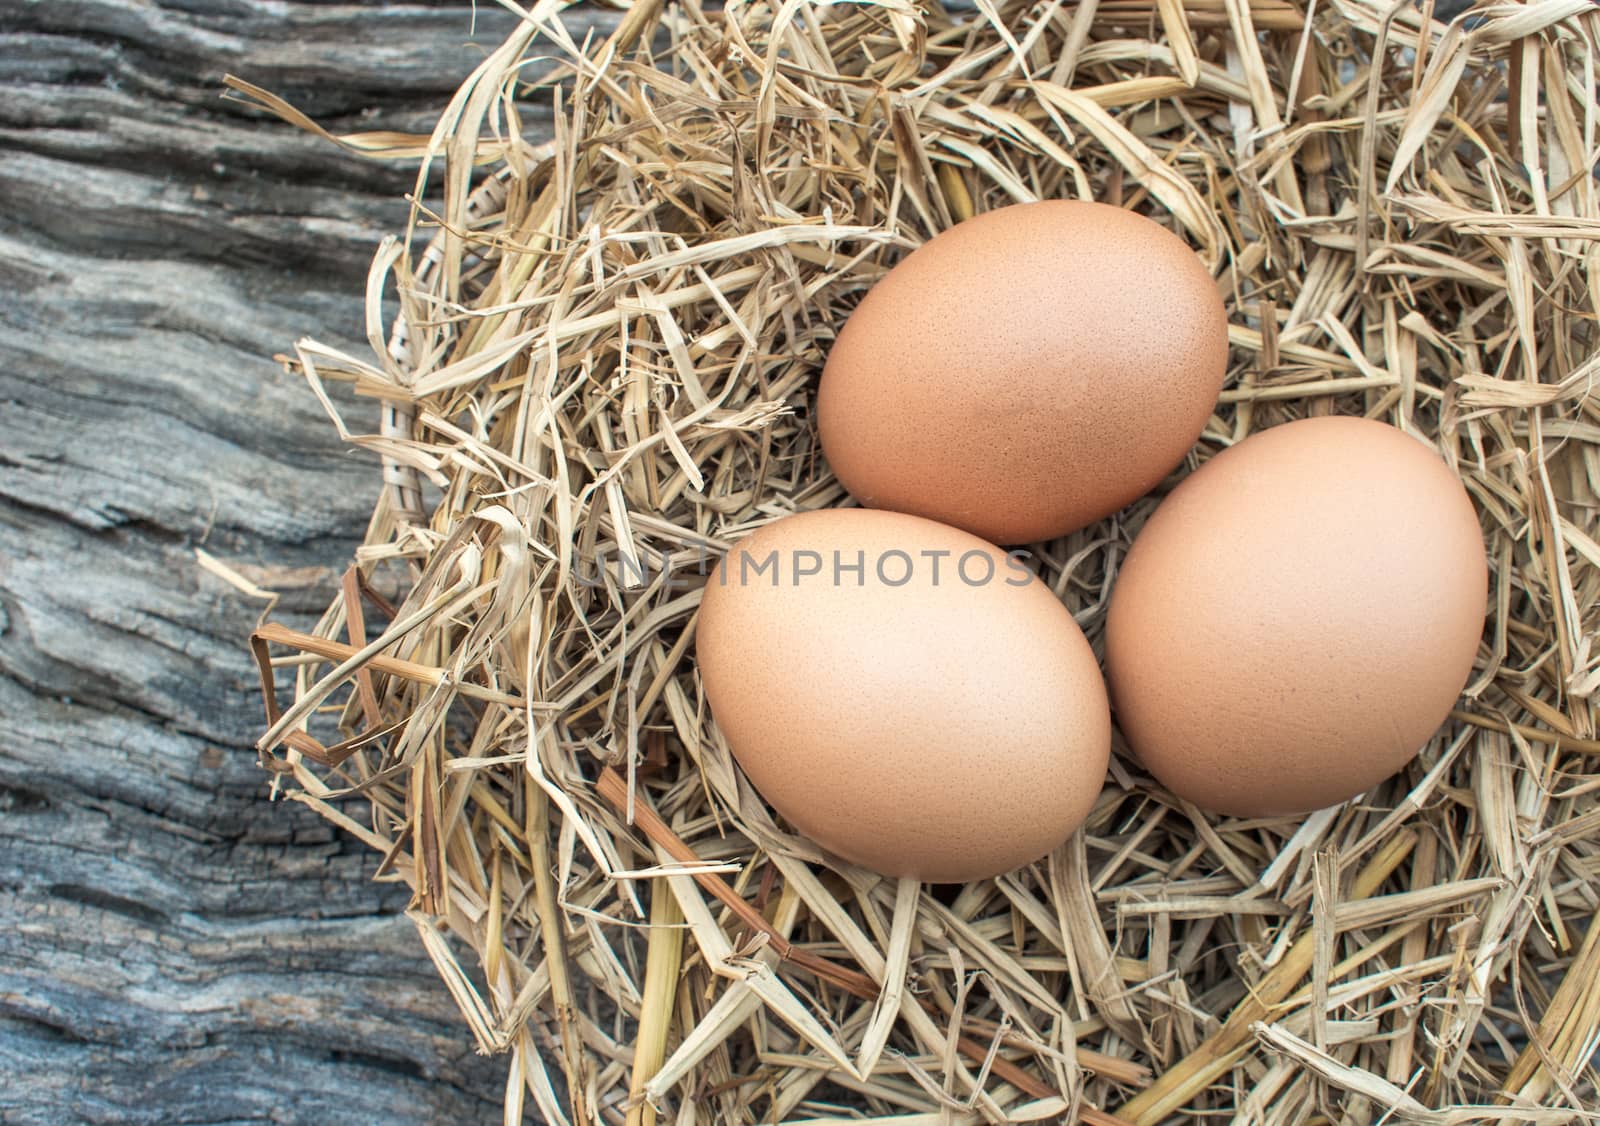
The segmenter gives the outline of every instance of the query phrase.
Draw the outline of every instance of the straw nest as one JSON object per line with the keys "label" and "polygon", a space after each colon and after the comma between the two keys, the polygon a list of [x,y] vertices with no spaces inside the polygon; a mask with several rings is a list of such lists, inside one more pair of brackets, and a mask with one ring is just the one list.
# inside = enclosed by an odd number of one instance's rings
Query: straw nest
{"label": "straw nest", "polygon": [[[372,355],[356,357],[304,340],[289,359],[350,441],[382,456],[384,489],[347,581],[311,634],[267,624],[254,638],[270,702],[261,751],[282,789],[373,846],[378,875],[410,884],[416,927],[483,1052],[508,1052],[507,1121],[533,1110],[550,1122],[1155,1122],[1213,1114],[1254,1122],[1564,1120],[1597,1103],[1592,1054],[1600,1037],[1600,746],[1591,702],[1600,683],[1600,446],[1596,52],[1600,15],[1586,0],[1493,4],[1442,23],[1431,8],[1369,0],[1050,0],[950,11],[908,3],[737,5],[718,10],[644,2],[577,43],[553,3],[539,3],[467,79],[430,138],[377,133],[332,138],[359,153],[423,163],[411,227],[378,251],[367,293]],[[1488,536],[1493,603],[1475,672],[1456,712],[1409,769],[1359,800],[1303,818],[1249,821],[1206,815],[1157,787],[1121,747],[1085,830],[1038,864],[954,890],[896,883],[830,858],[777,822],[739,772],[706,708],[692,654],[703,558],[785,512],[849,502],[821,458],[809,409],[823,355],[854,302],[912,246],[978,210],[1041,197],[1091,197],[1139,209],[1180,232],[1213,268],[1230,307],[1232,358],[1227,388],[1182,473],[1250,432],[1310,413],[1376,416],[1435,445],[1467,485]],[[1047,578],[1096,644],[1120,558],[1160,498],[1151,495],[1110,520],[1036,550]],[[554,102],[554,138],[524,136],[526,107]],[[234,82],[244,97],[315,129],[271,94]]]}

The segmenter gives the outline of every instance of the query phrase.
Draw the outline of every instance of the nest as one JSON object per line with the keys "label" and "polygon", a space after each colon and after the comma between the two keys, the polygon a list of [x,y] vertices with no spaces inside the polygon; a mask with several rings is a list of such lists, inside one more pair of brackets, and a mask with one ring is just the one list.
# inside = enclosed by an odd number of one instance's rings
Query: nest
{"label": "nest", "polygon": [[[266,625],[254,638],[269,708],[260,750],[282,790],[372,846],[378,875],[412,887],[411,917],[481,1050],[508,1053],[507,1122],[534,1108],[547,1122],[1135,1122],[1218,1115],[1259,1122],[1565,1120],[1595,1103],[1600,1014],[1600,751],[1592,702],[1600,681],[1600,400],[1595,9],[1585,0],[1492,4],[1441,22],[1432,7],[1363,0],[1121,0],[988,3],[960,13],[906,2],[739,4],[717,10],[641,2],[579,41],[544,2],[468,77],[430,138],[371,133],[331,138],[358,153],[423,163],[410,229],[381,246],[369,279],[366,357],[302,341],[287,362],[322,400],[343,437],[382,458],[384,488],[348,578],[313,632]],[[896,882],[838,861],[785,829],[743,778],[706,707],[692,654],[704,560],[786,512],[850,502],[821,459],[810,409],[823,356],[854,302],[910,248],[977,211],[1044,197],[1087,197],[1139,209],[1187,238],[1228,295],[1232,356],[1228,385],[1187,463],[1158,491],[1105,522],[1035,549],[1045,575],[1097,646],[1119,561],[1161,494],[1194,466],[1251,432],[1309,414],[1377,417],[1436,446],[1476,501],[1489,545],[1492,601],[1476,668],[1457,710],[1410,768],[1359,799],[1303,818],[1248,820],[1207,815],[1159,788],[1118,743],[1104,792],[1082,832],[1037,864],[955,889]],[[555,105],[553,139],[525,135],[529,106]],[[346,425],[350,396],[381,404],[379,427]],[[314,129],[283,101],[234,81],[256,103]]]}

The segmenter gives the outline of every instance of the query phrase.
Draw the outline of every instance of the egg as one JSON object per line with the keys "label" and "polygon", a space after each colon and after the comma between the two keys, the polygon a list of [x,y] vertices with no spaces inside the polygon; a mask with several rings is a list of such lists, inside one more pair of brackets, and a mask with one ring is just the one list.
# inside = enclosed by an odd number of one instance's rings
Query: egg
{"label": "egg", "polygon": [[1105,661],[1118,723],[1139,760],[1166,788],[1208,810],[1245,816],[1291,814],[1325,807],[1365,792],[1407,764],[1448,716],[1473,668],[1486,610],[1488,566],[1475,508],[1457,477],[1431,449],[1391,426],[1358,417],[1322,417],[1280,425],[1247,438],[1204,464],[1165,499],[1142,528],[1117,575],[1107,619]]}
{"label": "egg", "polygon": [[967,533],[916,516],[851,508],[806,512],[769,523],[738,543],[708,578],[696,624],[697,660],[712,717],[751,783],[796,830],[838,856],[884,874],[933,882],[960,882],[989,877],[1035,860],[1065,841],[1089,813],[1103,782],[1111,745],[1108,703],[1096,659],[1071,614],[1023,561]]}
{"label": "egg", "polygon": [[1200,258],[1173,232],[1132,211],[1087,201],[1048,201],[1010,206],[978,215],[938,235],[914,251],[871,288],[843,326],[827,357],[816,403],[819,438],[837,480],[864,505],[927,516],[1002,544],[1030,543],[1085,527],[1151,490],[1185,457],[1210,416],[1228,367],[1228,319],[1216,286]]}

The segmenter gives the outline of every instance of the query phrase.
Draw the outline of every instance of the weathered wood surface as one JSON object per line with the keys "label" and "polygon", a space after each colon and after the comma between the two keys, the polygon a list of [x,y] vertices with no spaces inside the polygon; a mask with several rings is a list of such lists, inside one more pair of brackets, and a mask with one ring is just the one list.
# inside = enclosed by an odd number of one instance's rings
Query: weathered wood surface
{"label": "weathered wood surface", "polygon": [[285,95],[336,129],[422,128],[512,18],[493,4],[319,4],[256,0],[0,0],[0,1120],[7,1123],[272,1121],[338,1123],[498,1121],[504,1062],[480,1058],[406,919],[404,888],[370,881],[375,858],[299,806],[270,803],[250,747],[260,709],[243,639],[260,607],[195,567],[197,545],[289,595],[279,616],[308,615],[324,602],[370,511],[379,476],[368,457],[342,449],[311,397],[267,358],[303,333],[358,347],[363,279],[376,241],[403,221],[414,170],[361,163],[315,139],[218,98],[228,71]]}

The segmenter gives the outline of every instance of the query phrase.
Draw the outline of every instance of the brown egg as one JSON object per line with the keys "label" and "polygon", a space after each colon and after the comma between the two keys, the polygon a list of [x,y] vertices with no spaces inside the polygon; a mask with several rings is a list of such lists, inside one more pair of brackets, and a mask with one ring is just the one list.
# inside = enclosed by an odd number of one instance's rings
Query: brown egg
{"label": "brown egg", "polygon": [[1461,483],[1433,451],[1393,427],[1361,418],[1333,417],[1292,422],[1254,435],[1204,464],[1164,501],[1141,530],[1116,579],[1107,623],[1106,668],[1120,726],[1141,762],[1170,790],[1209,810],[1248,816],[1295,813],[1328,806],[1366,791],[1407,764],[1447,717],[1472,669],[1486,609],[1487,567],[1476,512]]}
{"label": "brown egg", "polygon": [[875,285],[848,319],[828,356],[818,395],[818,431],[829,462],[841,483],[864,505],[931,517],[1003,544],[1027,543],[1064,534],[1102,518],[1152,489],[1180,462],[1206,424],[1225,378],[1228,320],[1216,286],[1200,259],[1178,236],[1134,212],[1086,201],[1048,201],[1005,207],[962,222],[917,249]]}
{"label": "brown egg", "polygon": [[843,858],[888,875],[951,883],[987,877],[1035,860],[1066,840],[1088,814],[1100,790],[1109,757],[1110,723],[1103,681],[1091,649],[1067,609],[1020,560],[966,533],[919,517],[854,508],[806,512],[767,525],[745,539],[721,562],[706,586],[697,627],[698,660],[713,718],[754,786],[797,830]]}

